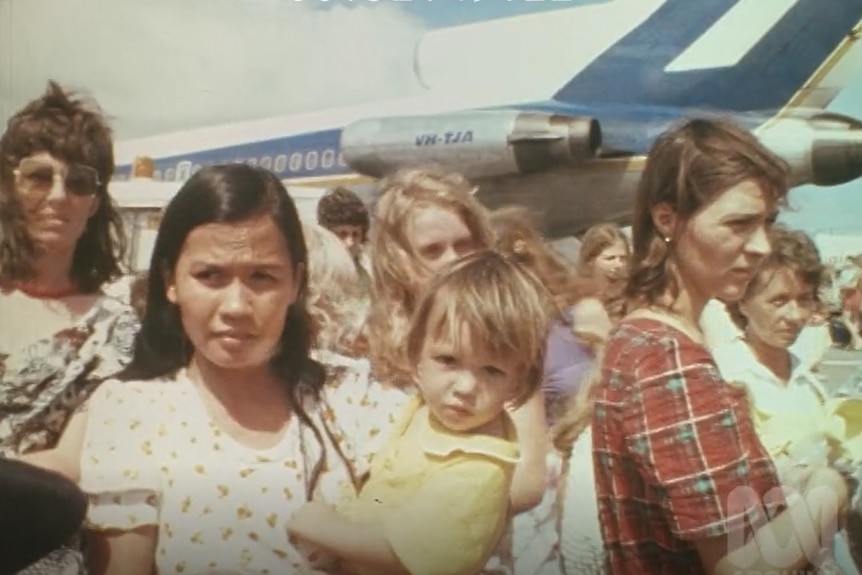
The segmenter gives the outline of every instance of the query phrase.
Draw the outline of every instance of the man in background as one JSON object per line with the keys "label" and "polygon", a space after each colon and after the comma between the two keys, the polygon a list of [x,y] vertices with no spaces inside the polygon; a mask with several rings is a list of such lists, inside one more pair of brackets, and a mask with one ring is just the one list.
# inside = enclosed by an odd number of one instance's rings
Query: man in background
{"label": "man in background", "polygon": [[317,208],[317,220],[318,224],[330,230],[341,240],[352,256],[360,278],[363,296],[367,297],[370,293],[371,279],[363,247],[366,243],[370,222],[369,212],[367,207],[355,193],[343,187],[337,187],[324,195],[319,201]]}

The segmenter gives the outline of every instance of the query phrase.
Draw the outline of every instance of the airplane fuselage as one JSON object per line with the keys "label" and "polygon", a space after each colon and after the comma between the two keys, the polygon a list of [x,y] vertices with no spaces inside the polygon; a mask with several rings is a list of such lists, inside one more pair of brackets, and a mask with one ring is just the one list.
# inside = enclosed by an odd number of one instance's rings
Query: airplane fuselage
{"label": "airplane fuselage", "polygon": [[850,181],[862,175],[862,122],[822,110],[851,74],[859,72],[862,0],[737,0],[615,0],[550,13],[437,31],[426,36],[417,48],[417,75],[428,91],[413,97],[119,143],[116,179],[129,178],[134,156],[153,157],[156,179],[181,182],[206,165],[239,161],[267,168],[287,182],[307,186],[349,185],[370,199],[376,179],[397,167],[436,163],[464,172],[479,184],[478,198],[492,207],[508,203],[526,204],[543,219],[546,232],[555,236],[577,233],[598,220],[626,221],[631,216],[632,194],[653,139],[673,123],[690,116],[729,116],[744,124],[791,164],[794,184],[830,185]]}

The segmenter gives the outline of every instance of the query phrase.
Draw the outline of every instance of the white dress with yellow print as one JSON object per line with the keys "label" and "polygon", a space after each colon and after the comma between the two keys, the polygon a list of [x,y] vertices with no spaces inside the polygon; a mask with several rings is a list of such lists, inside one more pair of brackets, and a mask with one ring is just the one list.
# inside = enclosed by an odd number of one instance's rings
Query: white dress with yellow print
{"label": "white dress with yellow print", "polygon": [[175,377],[157,380],[105,383],[92,398],[82,463],[82,487],[92,497],[88,521],[95,530],[129,530],[148,525],[159,527],[155,564],[157,574],[180,573],[187,575],[222,573],[259,574],[305,573],[327,566],[328,558],[300,549],[287,540],[286,521],[314,492],[315,498],[332,501],[350,484],[350,475],[330,440],[331,422],[326,424],[322,406],[309,402],[307,411],[319,434],[293,417],[279,444],[268,450],[253,450],[239,443],[213,425],[192,382],[181,370]]}

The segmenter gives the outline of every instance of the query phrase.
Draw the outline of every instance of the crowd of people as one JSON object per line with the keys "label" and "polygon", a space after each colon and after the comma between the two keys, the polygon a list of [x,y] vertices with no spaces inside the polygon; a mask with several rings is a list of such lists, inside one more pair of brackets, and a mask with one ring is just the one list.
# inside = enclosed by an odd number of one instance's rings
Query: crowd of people
{"label": "crowd of people", "polygon": [[826,322],[823,293],[828,274],[807,235],[774,223],[788,191],[788,167],[744,129],[726,120],[687,119],[656,138],[636,194],[631,238],[614,223],[598,223],[584,234],[576,262],[554,250],[530,211],[516,205],[490,210],[477,201],[472,182],[436,166],[401,169],[380,180],[373,206],[340,187],[320,198],[316,222],[303,222],[283,182],[263,168],[239,164],[207,166],[188,178],[164,210],[148,271],[133,282],[128,298],[107,295],[106,287],[123,273],[124,233],[109,187],[114,167],[111,130],[96,104],[51,82],[45,93],[12,116],[0,141],[0,547],[0,574],[328,574],[498,575],[828,572],[856,573],[862,562],[862,518],[854,504],[862,459],[862,401],[826,390],[816,371]]}

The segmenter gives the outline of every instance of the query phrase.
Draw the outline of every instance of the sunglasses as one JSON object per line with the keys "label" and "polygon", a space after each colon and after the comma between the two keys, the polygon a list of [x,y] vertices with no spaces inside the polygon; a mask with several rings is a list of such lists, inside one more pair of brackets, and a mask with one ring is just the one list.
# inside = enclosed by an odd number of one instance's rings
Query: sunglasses
{"label": "sunglasses", "polygon": [[24,158],[19,164],[18,168],[13,171],[18,185],[22,193],[33,194],[48,194],[57,180],[61,181],[68,192],[77,196],[90,196],[96,193],[101,182],[97,171],[90,166],[79,164],[71,164],[64,171],[53,164],[40,160]]}

